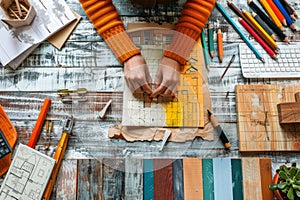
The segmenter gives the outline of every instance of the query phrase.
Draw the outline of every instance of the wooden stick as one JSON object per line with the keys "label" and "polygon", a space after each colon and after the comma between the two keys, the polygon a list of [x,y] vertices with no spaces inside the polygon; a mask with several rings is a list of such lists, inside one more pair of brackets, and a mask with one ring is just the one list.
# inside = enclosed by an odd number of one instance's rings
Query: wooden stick
{"label": "wooden stick", "polygon": [[10,7],[9,9],[14,16],[18,19],[20,20],[20,18]]}
{"label": "wooden stick", "polygon": [[27,14],[29,10],[21,3],[20,4],[21,8],[27,12]]}
{"label": "wooden stick", "polygon": [[18,9],[19,16],[22,17],[23,15],[21,11],[20,4],[19,5],[19,0],[15,0],[16,5]]}

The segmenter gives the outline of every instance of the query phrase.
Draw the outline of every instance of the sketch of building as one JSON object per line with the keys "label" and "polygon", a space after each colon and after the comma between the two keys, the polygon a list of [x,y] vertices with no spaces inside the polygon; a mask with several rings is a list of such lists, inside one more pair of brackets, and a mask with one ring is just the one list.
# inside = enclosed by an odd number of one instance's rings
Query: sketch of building
{"label": "sketch of building", "polygon": [[46,186],[50,176],[55,163],[55,160],[25,145],[19,144],[19,146],[11,165],[9,170],[1,187],[0,192],[0,200],[14,200],[18,199],[27,200],[36,200],[41,199]]}

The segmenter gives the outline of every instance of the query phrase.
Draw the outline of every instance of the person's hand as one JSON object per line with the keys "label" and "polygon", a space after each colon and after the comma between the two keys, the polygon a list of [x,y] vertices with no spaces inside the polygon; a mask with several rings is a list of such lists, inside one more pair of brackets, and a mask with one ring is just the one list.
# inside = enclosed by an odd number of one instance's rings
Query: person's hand
{"label": "person's hand", "polygon": [[167,57],[163,57],[159,66],[155,81],[156,87],[156,88],[150,96],[150,98],[154,98],[160,95],[163,96],[175,96],[176,91],[177,93],[177,88],[180,82],[180,71],[181,65],[176,61],[172,59]]}
{"label": "person's hand", "polygon": [[152,81],[151,77],[149,73],[148,67],[144,58],[140,55],[136,55],[124,62],[124,73],[126,82],[129,88],[133,94],[138,94],[146,92],[147,94],[151,94],[152,92],[151,85]]}

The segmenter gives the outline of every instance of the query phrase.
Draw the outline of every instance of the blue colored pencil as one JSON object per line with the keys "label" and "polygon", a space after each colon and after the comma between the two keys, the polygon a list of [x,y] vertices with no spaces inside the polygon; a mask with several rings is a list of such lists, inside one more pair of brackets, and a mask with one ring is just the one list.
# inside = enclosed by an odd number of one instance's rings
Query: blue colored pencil
{"label": "blue colored pencil", "polygon": [[258,59],[264,62],[264,59],[257,49],[256,49],[250,41],[245,35],[242,31],[237,25],[231,18],[227,12],[225,10],[220,4],[216,2],[216,4],[215,4],[217,8],[221,13],[227,21],[228,23],[232,25],[232,26],[235,30],[240,36],[242,39],[252,51]]}
{"label": "blue colored pencil", "polygon": [[278,8],[285,18],[288,26],[294,31],[296,30],[295,24],[294,23],[289,14],[285,9],[284,7],[279,0],[273,0],[274,3]]}

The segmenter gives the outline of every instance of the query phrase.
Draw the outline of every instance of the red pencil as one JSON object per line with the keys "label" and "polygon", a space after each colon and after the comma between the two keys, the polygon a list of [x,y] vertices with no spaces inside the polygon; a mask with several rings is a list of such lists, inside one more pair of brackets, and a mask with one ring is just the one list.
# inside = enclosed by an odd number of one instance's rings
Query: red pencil
{"label": "red pencil", "polygon": [[243,26],[254,38],[265,50],[273,59],[277,60],[276,54],[275,53],[264,41],[245,21],[241,18],[238,18],[240,23],[243,25]]}
{"label": "red pencil", "polygon": [[287,24],[286,20],[284,16],[272,0],[266,0],[269,5],[272,9],[277,17],[281,22],[284,26],[287,26]]}

